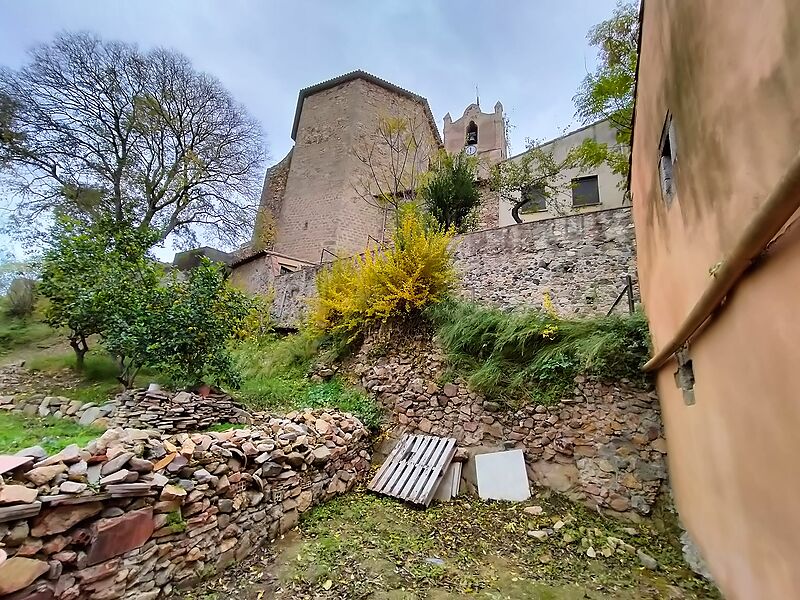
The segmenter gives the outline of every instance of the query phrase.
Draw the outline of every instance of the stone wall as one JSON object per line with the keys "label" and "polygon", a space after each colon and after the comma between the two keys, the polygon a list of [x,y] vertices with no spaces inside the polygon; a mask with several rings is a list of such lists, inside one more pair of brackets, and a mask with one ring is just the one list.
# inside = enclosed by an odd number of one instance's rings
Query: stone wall
{"label": "stone wall", "polygon": [[277,276],[274,281],[274,293],[271,314],[277,327],[296,328],[301,324],[306,313],[309,300],[316,296],[316,278],[320,269],[324,268],[321,264],[302,268],[298,271]]}
{"label": "stone wall", "polygon": [[[636,280],[636,255],[634,234],[630,208],[621,208],[485,230],[460,236],[455,239],[454,258],[460,277],[460,295],[466,299],[503,308],[522,307],[542,307],[545,294],[549,295],[557,312],[564,316],[579,314],[606,314],[625,285],[625,274],[629,274]],[[301,321],[308,301],[316,293],[315,278],[321,266],[313,265],[275,278],[273,316],[281,327],[297,327]],[[617,308],[617,312],[627,310],[624,299]],[[638,302],[638,286],[634,285],[634,291]]]}
{"label": "stone wall", "polygon": [[634,233],[630,207],[514,225],[467,234],[456,239],[455,263],[461,277],[461,294],[467,299],[504,308],[523,306],[541,307],[545,294],[549,295],[557,312],[562,315],[583,314],[605,314],[624,286],[626,273],[636,278],[636,257]]}
{"label": "stone wall", "polygon": [[219,423],[252,423],[253,415],[226,394],[214,393],[204,396],[187,392],[168,393],[163,391],[129,390],[100,405],[90,402],[83,402],[63,396],[51,396],[38,393],[24,393],[0,396],[0,411],[17,412],[30,416],[66,418],[85,426],[105,428],[115,426],[151,429],[166,433],[175,433],[202,430]]}
{"label": "stone wall", "polygon": [[[392,415],[391,437],[396,440],[404,433],[421,433],[453,437],[472,454],[518,448],[524,451],[530,481],[562,492],[576,500],[634,519],[649,514],[666,479],[666,446],[663,434],[658,401],[654,393],[635,388],[624,382],[607,382],[578,376],[571,394],[553,406],[528,406],[515,410],[470,391],[463,380],[442,384],[447,364],[441,352],[425,333],[415,339],[366,343],[346,368]],[[466,481],[474,492],[474,469],[473,474]]]}
{"label": "stone wall", "polygon": [[0,483],[0,600],[155,599],[191,585],[250,553],[254,547],[269,542],[295,525],[301,512],[350,488],[368,470],[367,432],[359,421],[347,415],[316,411],[265,419],[250,429],[165,436],[137,429],[112,429],[83,449],[73,445],[50,457],[37,446],[3,459]]}

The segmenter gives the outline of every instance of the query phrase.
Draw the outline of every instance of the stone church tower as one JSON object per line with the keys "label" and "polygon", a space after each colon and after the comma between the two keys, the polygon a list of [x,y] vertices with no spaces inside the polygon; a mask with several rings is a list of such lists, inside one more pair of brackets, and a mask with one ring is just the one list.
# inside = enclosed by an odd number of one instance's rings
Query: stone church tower
{"label": "stone church tower", "polygon": [[[267,172],[262,193],[259,213],[252,241],[252,250],[265,250],[284,257],[314,263],[365,252],[371,238],[382,239],[388,212],[362,198],[356,188],[365,166],[357,157],[360,148],[374,147],[380,118],[404,118],[420,129],[419,138],[432,150],[420,154],[426,164],[413,165],[420,172],[427,170],[428,155],[442,144],[427,99],[366,72],[355,71],[300,90],[292,131],[294,146],[287,156]],[[382,163],[391,160],[383,151],[377,151],[372,166],[380,175]]]}
{"label": "stone church tower", "polygon": [[463,150],[469,155],[474,155],[478,157],[480,166],[479,171],[479,178],[486,178],[491,167],[507,158],[507,142],[503,110],[503,105],[499,101],[495,104],[493,113],[483,113],[478,103],[470,104],[458,120],[454,121],[448,112],[444,118],[444,142],[445,148],[449,153],[456,154]]}
{"label": "stone church tower", "polygon": [[444,146],[449,153],[456,154],[463,151],[470,156],[476,156],[479,162],[477,175],[481,201],[480,211],[478,218],[477,229],[485,229],[499,226],[499,193],[490,190],[488,180],[493,166],[507,159],[508,145],[502,104],[498,101],[495,105],[493,113],[483,113],[478,103],[470,104],[459,119],[454,121],[448,112],[444,118]]}

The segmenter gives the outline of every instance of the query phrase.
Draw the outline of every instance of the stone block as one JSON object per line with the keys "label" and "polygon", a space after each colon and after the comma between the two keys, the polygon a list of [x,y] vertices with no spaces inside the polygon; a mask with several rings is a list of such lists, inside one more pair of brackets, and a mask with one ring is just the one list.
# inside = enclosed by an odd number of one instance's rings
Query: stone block
{"label": "stone block", "polygon": [[87,565],[94,565],[134,549],[141,547],[150,537],[154,531],[153,508],[146,508],[113,518],[99,520],[93,525],[92,538],[87,555]]}
{"label": "stone block", "polygon": [[101,512],[103,508],[102,502],[91,502],[83,504],[59,506],[48,510],[40,515],[35,521],[31,530],[31,536],[40,537],[61,533],[66,531],[78,523]]}
{"label": "stone block", "polygon": [[17,557],[13,557],[0,564],[0,596],[21,590],[31,584],[38,578],[48,572],[50,568],[47,562],[28,558]]}

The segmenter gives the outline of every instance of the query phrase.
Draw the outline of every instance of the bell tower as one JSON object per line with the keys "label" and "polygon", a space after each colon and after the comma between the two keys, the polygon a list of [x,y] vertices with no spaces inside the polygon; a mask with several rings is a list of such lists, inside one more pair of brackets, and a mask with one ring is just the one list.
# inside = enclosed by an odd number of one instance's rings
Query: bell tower
{"label": "bell tower", "polygon": [[507,158],[507,143],[502,103],[498,101],[495,105],[493,113],[484,113],[477,102],[469,105],[458,120],[453,121],[449,113],[444,116],[444,147],[450,153],[455,154],[463,151],[468,155],[477,156],[480,164],[479,176],[483,177],[487,175],[490,168],[496,164]]}

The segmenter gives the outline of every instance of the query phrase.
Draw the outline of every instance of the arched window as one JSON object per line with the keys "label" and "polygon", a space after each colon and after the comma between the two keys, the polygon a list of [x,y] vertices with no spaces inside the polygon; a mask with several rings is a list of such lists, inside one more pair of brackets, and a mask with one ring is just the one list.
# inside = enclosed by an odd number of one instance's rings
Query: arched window
{"label": "arched window", "polygon": [[470,121],[470,122],[466,130],[466,141],[465,145],[469,146],[472,145],[477,145],[478,141],[478,128],[474,121]]}

